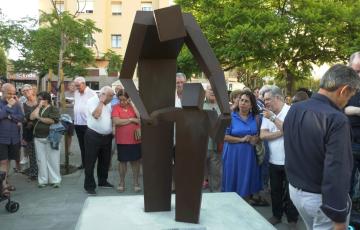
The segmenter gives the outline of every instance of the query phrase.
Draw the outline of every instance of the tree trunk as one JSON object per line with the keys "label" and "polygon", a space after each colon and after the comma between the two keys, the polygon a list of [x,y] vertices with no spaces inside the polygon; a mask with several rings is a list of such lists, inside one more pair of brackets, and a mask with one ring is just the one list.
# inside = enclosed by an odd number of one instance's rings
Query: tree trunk
{"label": "tree trunk", "polygon": [[283,96],[289,95],[293,95],[294,90],[293,86],[294,88],[294,76],[290,69],[286,68],[284,71],[284,78],[286,82],[286,88],[285,95]]}
{"label": "tree trunk", "polygon": [[[58,79],[57,90],[58,88],[57,95],[57,100],[60,112],[61,111],[63,111],[66,105],[65,103],[65,99],[64,90],[65,92],[64,86],[64,82],[63,63],[63,57],[65,50],[66,46],[65,41],[65,37],[64,33],[61,33],[61,44],[59,52],[58,74]],[[65,168],[67,175],[69,172],[69,148],[67,139],[67,135],[64,135],[65,141],[64,140],[65,148]]]}
{"label": "tree trunk", "polygon": [[63,58],[65,50],[65,36],[63,32],[62,32],[60,36],[61,36],[61,41],[59,53],[58,70],[58,74],[57,91],[57,105],[60,107],[62,99],[64,96],[65,95],[61,94],[62,90],[58,90],[61,89],[63,86],[63,79],[61,79],[61,74],[63,70]]}

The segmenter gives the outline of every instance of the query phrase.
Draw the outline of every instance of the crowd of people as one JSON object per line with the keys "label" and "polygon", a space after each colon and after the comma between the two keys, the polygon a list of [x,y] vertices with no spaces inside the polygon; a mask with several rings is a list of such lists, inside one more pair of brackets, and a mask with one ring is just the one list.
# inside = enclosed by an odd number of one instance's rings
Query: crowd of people
{"label": "crowd of people", "polygon": [[[308,229],[347,229],[351,207],[351,199],[356,195],[357,172],[360,168],[360,96],[358,92],[360,86],[360,51],[352,55],[348,66],[338,64],[331,67],[321,79],[319,92],[314,93],[304,88],[299,89],[292,98],[285,97],[282,89],[274,85],[265,85],[261,88],[236,90],[230,93],[231,115],[231,125],[226,129],[224,140],[218,143],[209,138],[205,167],[203,187],[215,192],[235,192],[245,199],[251,206],[271,206],[273,215],[268,221],[274,225],[280,223],[285,213],[290,229],[295,229],[300,215]],[[119,86],[114,90],[108,86],[103,87],[98,95],[88,87],[84,77],[78,77],[69,85],[73,90],[73,110],[67,110],[74,123],[66,127],[70,144],[72,133],[76,133],[81,154],[81,164],[77,169],[85,171],[84,189],[90,195],[96,195],[96,187],[111,188],[115,187],[108,181],[108,174],[111,163],[112,153],[117,152],[119,179],[116,189],[120,192],[126,191],[125,178],[129,161],[132,171],[133,179],[132,188],[135,193],[142,190],[140,181],[141,159],[141,122],[140,115],[123,87]],[[22,97],[18,99],[14,85],[5,82],[1,87],[0,114],[0,171],[9,172],[9,161],[14,160],[18,171],[20,148],[29,158],[29,168],[22,171],[32,180],[37,180],[39,188],[50,186],[57,188],[61,186],[59,139],[56,134],[61,126],[62,115],[54,105],[50,94],[44,91],[38,93],[36,87],[26,84],[21,89]],[[206,85],[206,98],[203,109],[220,112],[211,85]],[[177,73],[176,81],[175,107],[181,107],[182,92],[186,79],[185,74]],[[8,195],[15,188],[7,178],[3,183],[2,195]],[[271,202],[263,196],[264,192],[270,192]],[[94,174],[97,161],[97,184]]]}

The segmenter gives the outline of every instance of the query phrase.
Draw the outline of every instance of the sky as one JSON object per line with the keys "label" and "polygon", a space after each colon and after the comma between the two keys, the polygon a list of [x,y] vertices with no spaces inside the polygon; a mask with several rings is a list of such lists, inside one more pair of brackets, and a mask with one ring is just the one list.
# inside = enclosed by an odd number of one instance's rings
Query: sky
{"label": "sky", "polygon": [[[0,8],[4,19],[16,20],[20,19],[24,17],[29,17],[38,18],[38,1],[40,0],[0,0]],[[8,54],[8,58],[13,59],[18,59],[20,54],[16,51],[18,50],[10,49]],[[41,0],[44,1],[46,0]]]}
{"label": "sky", "polygon": [[[29,16],[34,17],[38,17],[38,1],[40,0],[0,0],[0,7],[2,11],[3,14],[9,19],[19,19],[23,17]],[[44,1],[46,0],[41,0]]]}

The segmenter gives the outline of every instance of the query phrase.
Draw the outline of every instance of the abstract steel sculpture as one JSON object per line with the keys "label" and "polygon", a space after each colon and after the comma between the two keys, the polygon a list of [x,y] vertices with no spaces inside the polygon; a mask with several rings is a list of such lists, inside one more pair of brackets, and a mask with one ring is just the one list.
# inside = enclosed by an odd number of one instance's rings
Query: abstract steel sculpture
{"label": "abstract steel sculpture", "polygon": [[[230,111],[224,75],[220,65],[197,23],[191,14],[182,14],[179,6],[172,6],[151,12],[139,11],[136,14],[125,55],[120,76],[120,80],[140,113],[142,120],[142,147],[143,167],[144,201],[146,212],[165,211],[171,211],[171,196],[173,133],[174,121],[177,121],[177,135],[175,175],[176,195],[176,220],[185,222],[198,223],[201,200],[201,183],[206,150],[207,140],[209,128],[213,127],[210,131],[212,137],[216,140],[223,138],[225,128],[230,122]],[[196,86],[184,86],[183,110],[174,110],[175,98],[175,88],[176,60],[184,42],[209,80],[217,100],[222,115],[218,117],[215,113],[200,112],[199,105],[201,94]],[[139,95],[132,79],[135,69],[138,63]],[[194,136],[190,143],[185,143],[187,138]],[[198,104],[188,99],[194,98],[196,96]],[[187,126],[187,122],[193,123],[195,126]],[[182,153],[187,153],[186,157],[180,157]],[[188,170],[189,164],[195,171]],[[158,118],[158,123],[153,120]]]}

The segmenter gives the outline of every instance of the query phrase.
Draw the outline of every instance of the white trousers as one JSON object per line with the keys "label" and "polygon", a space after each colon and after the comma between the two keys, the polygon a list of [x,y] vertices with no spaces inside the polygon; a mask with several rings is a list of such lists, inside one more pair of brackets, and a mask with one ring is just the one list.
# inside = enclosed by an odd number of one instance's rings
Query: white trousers
{"label": "white trousers", "polygon": [[[290,197],[293,203],[298,211],[304,222],[306,226],[307,230],[331,230],[334,228],[334,224],[332,220],[327,217],[320,208],[322,204],[322,195],[320,194],[306,192],[296,188],[289,184],[289,189]],[[350,217],[350,212],[347,217],[346,223],[348,227]]]}
{"label": "white trousers", "polygon": [[34,138],[35,148],[37,160],[38,168],[38,182],[40,185],[45,184],[52,184],[61,182],[60,166],[60,150],[52,149],[49,141],[45,138]]}

